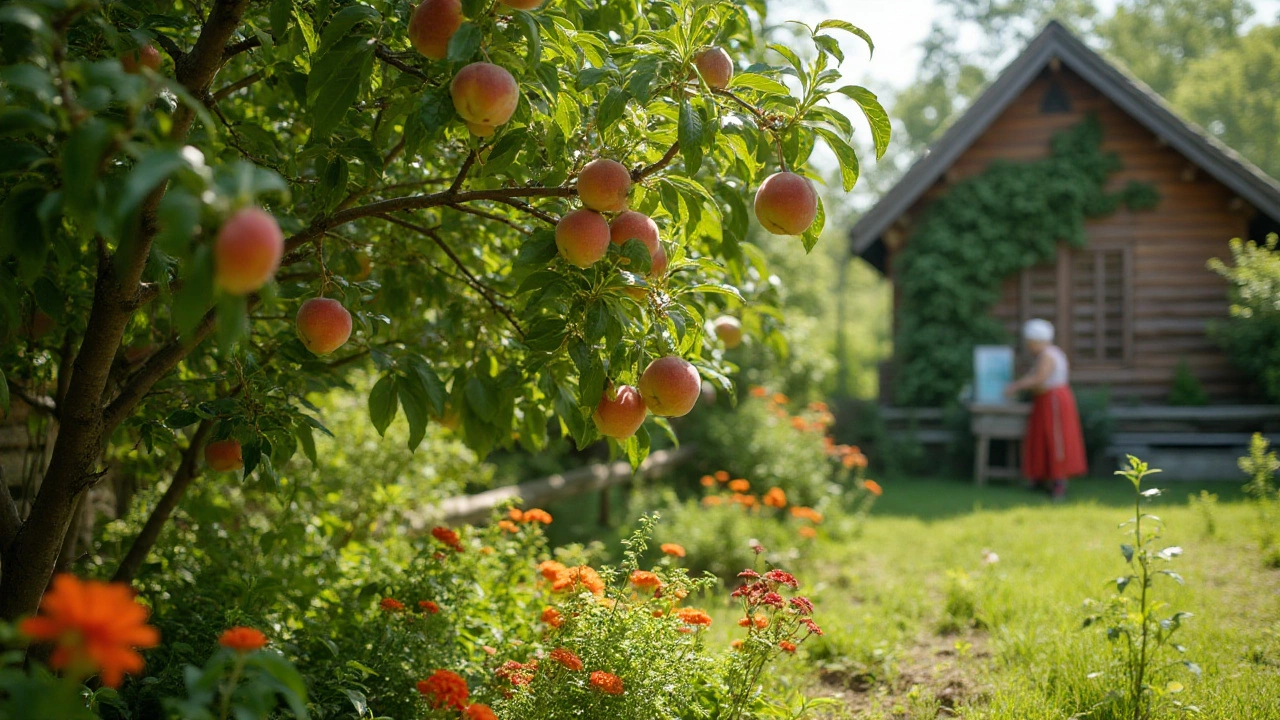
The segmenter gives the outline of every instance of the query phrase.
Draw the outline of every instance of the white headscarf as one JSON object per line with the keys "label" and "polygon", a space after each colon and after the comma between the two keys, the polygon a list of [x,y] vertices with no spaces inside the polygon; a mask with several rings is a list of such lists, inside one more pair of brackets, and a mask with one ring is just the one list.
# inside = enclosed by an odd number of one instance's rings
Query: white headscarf
{"label": "white headscarf", "polygon": [[1048,321],[1041,319],[1031,319],[1024,324],[1023,331],[1023,340],[1036,342],[1053,343],[1055,332],[1054,326]]}

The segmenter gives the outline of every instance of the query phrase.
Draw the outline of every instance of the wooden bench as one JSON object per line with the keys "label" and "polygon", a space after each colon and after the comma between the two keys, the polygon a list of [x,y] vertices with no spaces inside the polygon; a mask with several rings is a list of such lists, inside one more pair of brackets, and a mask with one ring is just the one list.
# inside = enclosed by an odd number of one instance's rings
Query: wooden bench
{"label": "wooden bench", "polygon": [[[1031,406],[1025,403],[1013,403],[993,405],[975,403],[969,406],[971,417],[970,427],[975,439],[975,454],[974,475],[976,484],[983,487],[989,478],[1018,479],[1021,475],[1021,444]],[[1004,465],[991,465],[990,447],[992,440],[1002,440],[1010,443],[1012,451],[1008,453]]]}

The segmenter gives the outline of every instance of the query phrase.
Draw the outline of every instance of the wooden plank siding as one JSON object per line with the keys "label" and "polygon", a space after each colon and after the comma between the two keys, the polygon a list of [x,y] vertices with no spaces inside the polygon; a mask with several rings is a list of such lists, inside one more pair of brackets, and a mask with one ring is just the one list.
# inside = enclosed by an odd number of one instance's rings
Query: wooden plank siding
{"label": "wooden plank siding", "polygon": [[[1249,388],[1206,332],[1209,323],[1228,316],[1227,283],[1205,267],[1208,259],[1228,254],[1228,239],[1248,235],[1248,209],[1232,192],[1192,164],[1069,69],[1045,70],[895,225],[902,237],[910,237],[910,223],[950,184],[983,171],[996,159],[1028,161],[1048,156],[1053,136],[1095,114],[1104,126],[1104,150],[1119,154],[1123,168],[1112,176],[1108,187],[1116,191],[1131,181],[1150,183],[1161,197],[1155,210],[1134,212],[1124,209],[1086,223],[1090,242],[1082,251],[1062,247],[1056,262],[1004,280],[1002,298],[992,313],[1014,333],[1029,316],[1050,319],[1058,326],[1060,342],[1073,360],[1073,383],[1078,387],[1107,386],[1114,401],[1160,402],[1166,399],[1179,363],[1185,360],[1215,402],[1234,402],[1249,399]],[[1043,113],[1040,102],[1055,80],[1071,99],[1071,112]],[[890,244],[886,270],[893,279],[893,254],[902,248]]]}

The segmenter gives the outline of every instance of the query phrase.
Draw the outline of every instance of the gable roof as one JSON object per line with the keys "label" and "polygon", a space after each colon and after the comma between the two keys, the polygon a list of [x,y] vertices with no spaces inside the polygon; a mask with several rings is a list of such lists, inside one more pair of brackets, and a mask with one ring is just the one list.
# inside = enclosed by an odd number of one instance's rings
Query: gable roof
{"label": "gable roof", "polygon": [[1216,138],[1176,114],[1164,99],[1143,83],[1125,73],[1092,50],[1056,19],[1049,24],[973,103],[879,201],[859,219],[849,234],[854,252],[883,270],[884,247],[878,242],[884,232],[935,183],[1055,58],[1101,92],[1105,97],[1208,174],[1274,220],[1280,220],[1280,183]]}

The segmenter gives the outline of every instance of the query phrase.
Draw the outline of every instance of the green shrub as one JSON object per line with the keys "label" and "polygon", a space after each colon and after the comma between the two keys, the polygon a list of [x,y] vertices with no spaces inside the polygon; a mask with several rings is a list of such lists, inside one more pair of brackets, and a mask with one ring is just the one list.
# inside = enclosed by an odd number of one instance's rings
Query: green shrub
{"label": "green shrub", "polygon": [[1187,360],[1183,358],[1178,364],[1168,398],[1168,404],[1174,406],[1203,406],[1209,404],[1209,398],[1200,381],[1194,374]]}
{"label": "green shrub", "polygon": [[1230,243],[1231,260],[1229,264],[1215,258],[1209,262],[1209,267],[1230,282],[1232,303],[1230,318],[1211,327],[1211,333],[1239,368],[1256,384],[1266,398],[1273,402],[1280,402],[1280,254],[1276,253],[1278,236],[1272,233],[1264,243],[1234,239]]}

